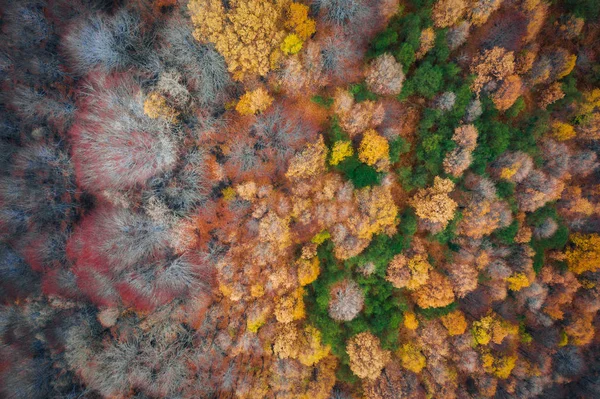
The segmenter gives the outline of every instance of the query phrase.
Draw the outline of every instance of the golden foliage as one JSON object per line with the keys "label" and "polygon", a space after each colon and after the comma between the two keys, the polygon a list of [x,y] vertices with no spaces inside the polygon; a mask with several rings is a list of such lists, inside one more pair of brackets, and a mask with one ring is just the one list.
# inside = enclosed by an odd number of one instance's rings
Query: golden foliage
{"label": "golden foliage", "polygon": [[574,127],[570,124],[558,121],[552,122],[552,133],[555,139],[559,141],[563,141],[571,139],[575,137],[576,135]]}
{"label": "golden foliage", "polygon": [[298,280],[301,286],[305,286],[311,283],[316,280],[320,272],[319,262],[319,258],[316,256],[309,260],[305,259],[300,259],[297,261],[298,273]]}
{"label": "golden foliage", "polygon": [[411,330],[415,330],[418,328],[419,324],[415,314],[412,312],[405,312],[404,315],[404,325],[407,329]]}
{"label": "golden foliage", "polygon": [[410,290],[414,290],[426,283],[429,278],[429,273],[432,269],[425,255],[418,254],[409,259],[407,259],[403,254],[397,254],[388,265],[386,279],[396,288],[406,288]]}
{"label": "golden foliage", "polygon": [[375,166],[377,170],[382,171],[389,165],[389,143],[385,138],[377,134],[377,133],[374,129],[370,129],[365,132],[359,147],[359,153],[358,151],[359,160],[364,163],[371,166]]}
{"label": "golden foliage", "polygon": [[286,25],[289,29],[294,31],[298,35],[301,40],[307,40],[316,30],[316,22],[308,17],[309,7],[306,5],[300,3],[292,2],[288,10],[288,18]]}
{"label": "golden foliage", "polygon": [[329,161],[330,165],[338,165],[342,161],[348,157],[352,156],[354,152],[351,141],[336,141],[333,146],[331,150],[330,160]]}
{"label": "golden foliage", "polygon": [[356,222],[356,228],[357,236],[362,239],[371,239],[373,235],[394,230],[397,223],[398,208],[395,204],[389,185],[384,185],[380,186],[366,187],[355,192],[355,195],[361,215]]}
{"label": "golden foliage", "polygon": [[261,312],[259,312],[255,314],[251,314],[246,320],[247,330],[251,332],[256,333],[260,327],[264,325],[267,319],[268,313],[265,311]]}
{"label": "golden foliage", "polygon": [[271,68],[271,59],[286,34],[280,22],[284,13],[284,2],[272,0],[233,0],[229,2],[230,7],[227,11],[220,0],[190,0],[188,7],[195,30],[194,37],[200,41],[213,43],[218,51],[222,54],[234,79],[241,80],[248,75],[266,75]]}
{"label": "golden foliage", "polygon": [[313,177],[318,174],[323,173],[326,169],[327,148],[324,143],[323,136],[319,136],[318,142],[307,145],[303,151],[292,158],[286,174],[289,179],[299,179]]}
{"label": "golden foliage", "polygon": [[434,5],[432,11],[432,17],[435,27],[440,28],[448,27],[453,25],[464,15],[467,10],[467,4],[465,0],[438,0]]}
{"label": "golden foliage", "polygon": [[264,242],[273,243],[276,249],[282,250],[288,247],[291,243],[291,233],[290,235],[288,220],[281,218],[273,212],[269,212],[259,221],[259,241]]}
{"label": "golden foliage", "polygon": [[513,325],[502,319],[497,314],[492,314],[482,318],[478,321],[473,322],[471,330],[473,336],[476,343],[482,345],[486,345],[491,341],[496,344],[501,344],[505,337],[518,334],[518,325]]}
{"label": "golden foliage", "polygon": [[450,336],[460,335],[464,333],[467,327],[467,322],[463,314],[460,310],[456,310],[441,317],[442,323],[447,330]]}
{"label": "golden foliage", "polygon": [[484,24],[488,19],[491,14],[499,8],[502,3],[502,0],[477,0],[472,3],[469,12],[469,17],[472,23],[476,26],[480,26]]}
{"label": "golden foliage", "polygon": [[291,323],[285,324],[278,324],[273,343],[273,351],[280,359],[290,358],[299,360],[305,366],[312,366],[316,364],[325,357],[329,355],[330,347],[321,345],[321,334],[315,327],[308,325],[302,329]]}
{"label": "golden foliage", "polygon": [[444,229],[448,223],[454,216],[455,211],[458,205],[455,201],[451,199],[448,195],[454,188],[454,183],[448,179],[443,179],[438,176],[436,176],[432,187],[425,189],[419,189],[412,199],[408,202],[414,208],[417,215],[421,218],[435,223],[439,223]]}
{"label": "golden foliage", "polygon": [[345,348],[350,360],[350,367],[353,373],[360,378],[365,378],[373,380],[379,376],[385,364],[389,361],[391,356],[389,351],[382,350],[379,339],[369,332],[364,332],[356,335],[349,339]]}
{"label": "golden foliage", "polygon": [[520,291],[522,288],[529,287],[531,283],[528,278],[526,274],[522,273],[514,273],[505,280],[508,282],[508,288],[513,291]]}
{"label": "golden foliage", "polygon": [[429,278],[426,283],[422,285],[413,292],[412,297],[420,308],[435,308],[448,306],[453,302],[455,298],[451,284],[448,278],[438,272],[433,271],[429,273]]}
{"label": "golden foliage", "polygon": [[489,353],[485,352],[482,355],[482,361],[484,369],[487,373],[492,374],[498,378],[503,379],[507,379],[510,375],[516,364],[517,356],[504,356],[496,358]]}
{"label": "golden foliage", "polygon": [[426,358],[416,346],[410,343],[406,343],[398,351],[398,357],[400,358],[402,366],[407,369],[415,373],[420,373],[422,369],[426,366]]}
{"label": "golden foliage", "polygon": [[573,245],[565,251],[566,260],[569,268],[573,273],[580,274],[588,271],[595,272],[600,268],[600,236],[597,234],[587,234],[575,233],[570,236],[570,240]]}
{"label": "golden foliage", "polygon": [[513,74],[515,67],[515,60],[513,52],[500,47],[495,47],[485,51],[474,58],[471,67],[471,72],[477,75],[471,86],[471,89],[478,94],[485,84],[493,80],[501,80],[508,76]]}
{"label": "golden foliage", "polygon": [[300,287],[290,294],[284,296],[276,300],[275,309],[275,315],[278,322],[283,323],[289,323],[295,320],[303,319],[305,316],[305,311],[303,298],[304,290]]}
{"label": "golden foliage", "polygon": [[260,112],[264,112],[273,102],[273,98],[269,94],[264,88],[257,88],[256,90],[250,91],[245,93],[240,99],[236,106],[236,111],[242,115],[253,115]]}
{"label": "golden foliage", "polygon": [[561,66],[561,68],[558,72],[555,80],[559,80],[566,76],[570,74],[574,68],[576,64],[577,59],[577,55],[569,54],[566,58]]}
{"label": "golden foliage", "polygon": [[294,34],[288,34],[284,39],[280,47],[281,51],[285,54],[297,54],[302,48],[303,41],[298,35]]}
{"label": "golden foliage", "polygon": [[177,121],[179,114],[179,112],[172,107],[168,105],[165,97],[157,92],[153,92],[149,94],[144,102],[144,113],[149,117],[153,119],[163,118],[169,122],[173,123]]}

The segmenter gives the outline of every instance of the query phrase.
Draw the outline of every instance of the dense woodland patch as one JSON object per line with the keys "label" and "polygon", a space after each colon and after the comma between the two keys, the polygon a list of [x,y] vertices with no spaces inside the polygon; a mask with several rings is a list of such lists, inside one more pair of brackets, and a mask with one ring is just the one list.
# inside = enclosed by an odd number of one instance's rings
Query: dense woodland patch
{"label": "dense woodland patch", "polygon": [[330,399],[600,398],[600,167],[600,3],[595,0],[305,0],[8,0],[0,1],[0,374],[0,398],[293,398]]}

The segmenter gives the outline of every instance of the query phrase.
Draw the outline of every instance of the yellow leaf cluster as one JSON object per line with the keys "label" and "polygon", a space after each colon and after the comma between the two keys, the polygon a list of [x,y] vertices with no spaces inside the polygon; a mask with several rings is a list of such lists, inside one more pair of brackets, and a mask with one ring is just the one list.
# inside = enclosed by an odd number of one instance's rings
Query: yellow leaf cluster
{"label": "yellow leaf cluster", "polygon": [[258,89],[251,91],[245,93],[240,99],[236,106],[236,111],[242,115],[253,115],[259,112],[263,112],[273,103],[273,98],[269,94],[264,88],[258,88]]}
{"label": "yellow leaf cluster", "polygon": [[213,43],[218,51],[224,56],[230,72],[236,80],[242,80],[248,75],[266,75],[271,68],[271,58],[278,48],[286,33],[280,21],[284,14],[284,2],[273,0],[233,0],[229,1],[230,8],[226,11],[221,0],[190,0],[188,7],[195,30],[194,37],[200,41]]}
{"label": "yellow leaf cluster", "polygon": [[556,79],[559,80],[566,76],[570,74],[574,68],[576,64],[577,56],[572,54],[569,54],[563,64],[561,69],[558,73]]}
{"label": "yellow leaf cluster", "polygon": [[427,52],[433,48],[435,41],[435,32],[433,28],[430,27],[425,29],[421,32],[420,39],[420,47],[415,55],[417,59],[421,59]]}
{"label": "yellow leaf cluster", "polygon": [[528,278],[524,273],[514,273],[505,280],[508,282],[508,288],[513,291],[519,291],[523,288],[530,286],[531,283]]}
{"label": "yellow leaf cluster", "polygon": [[336,141],[333,146],[331,150],[330,159],[329,161],[330,165],[338,165],[342,161],[348,157],[352,156],[354,152],[351,141]]}
{"label": "yellow leaf cluster", "polygon": [[376,166],[376,169],[380,171],[384,169],[389,163],[389,143],[385,138],[381,136],[373,129],[369,129],[365,132],[359,147],[359,160],[364,163],[371,166]]}
{"label": "yellow leaf cluster", "polygon": [[221,191],[224,200],[228,202],[234,199],[236,195],[236,191],[235,189],[231,187],[227,187]]}
{"label": "yellow leaf cluster", "polygon": [[407,259],[403,254],[397,254],[390,262],[387,269],[386,279],[396,288],[406,288],[411,290],[415,290],[427,282],[431,268],[431,266],[424,255],[418,254],[409,259]]}
{"label": "yellow leaf cluster", "polygon": [[313,177],[316,175],[324,172],[326,168],[327,148],[324,143],[323,136],[319,136],[319,139],[316,143],[310,144],[300,153],[294,156],[291,160],[286,175],[289,179],[299,179]]}
{"label": "yellow leaf cluster", "polygon": [[293,324],[278,324],[273,344],[273,352],[280,358],[290,358],[299,360],[305,366],[312,366],[318,363],[322,359],[329,355],[330,350],[329,346],[322,345],[321,340],[321,333],[313,326],[309,325],[302,329],[300,329]]}
{"label": "yellow leaf cluster", "polygon": [[321,244],[331,237],[330,233],[328,231],[324,230],[314,236],[311,240],[312,243],[319,245]]}
{"label": "yellow leaf cluster", "polygon": [[424,255],[415,255],[415,256],[408,260],[408,267],[410,271],[411,278],[408,282],[406,286],[407,289],[412,290],[416,289],[422,285],[425,284],[429,277],[429,271],[431,270],[431,266]]}
{"label": "yellow leaf cluster", "polygon": [[444,229],[448,223],[454,216],[455,211],[458,205],[455,201],[451,199],[448,195],[454,188],[454,183],[448,179],[443,179],[436,175],[434,181],[434,185],[430,188],[418,190],[414,197],[410,201],[410,203],[419,217],[435,223],[440,223]]}
{"label": "yellow leaf cluster", "polygon": [[412,312],[405,312],[404,315],[404,325],[407,329],[411,330],[415,330],[418,328],[419,324],[415,314]]}
{"label": "yellow leaf cluster", "polygon": [[415,373],[419,373],[426,365],[426,358],[416,346],[412,344],[408,343],[402,346],[398,351],[398,356],[400,359],[403,367]]}
{"label": "yellow leaf cluster", "polygon": [[580,105],[579,112],[580,115],[584,115],[589,114],[593,112],[595,108],[600,108],[600,88],[584,93],[583,96],[583,100]]}
{"label": "yellow leaf cluster", "polygon": [[349,339],[346,348],[350,361],[350,367],[353,373],[360,378],[365,378],[373,380],[379,377],[384,366],[389,361],[391,356],[390,352],[381,349],[380,342],[378,338],[369,332],[364,332],[356,335]]}
{"label": "yellow leaf cluster", "polygon": [[390,187],[387,185],[383,186],[366,187],[355,192],[359,207],[362,214],[360,220],[357,230],[359,238],[370,240],[373,235],[388,231],[388,229],[394,229],[397,222],[398,209],[394,202]]}
{"label": "yellow leaf cluster", "polygon": [[307,40],[316,30],[316,24],[314,20],[308,17],[309,6],[300,3],[292,2],[290,5],[288,12],[288,18],[286,25],[289,29],[294,31],[298,35],[301,40]]}
{"label": "yellow leaf cluster", "polygon": [[281,51],[286,55],[293,54],[297,54],[302,48],[303,40],[297,35],[292,33],[286,36],[283,41],[280,47]]}
{"label": "yellow leaf cluster", "polygon": [[298,279],[301,286],[305,286],[315,281],[320,273],[319,258],[316,256],[309,260],[305,259],[300,259],[297,261],[298,269],[297,271],[298,275]]}
{"label": "yellow leaf cluster", "polygon": [[600,236],[597,234],[585,234],[575,233],[570,236],[570,241],[572,242],[573,246],[565,251],[565,255],[569,270],[577,274],[583,273],[587,271],[596,272],[600,266]]}
{"label": "yellow leaf cluster", "polygon": [[513,325],[499,318],[495,313],[484,317],[477,321],[473,322],[471,331],[476,343],[482,345],[486,345],[491,341],[496,344],[500,344],[508,335],[513,335],[518,334],[518,325]]}
{"label": "yellow leaf cluster", "polygon": [[250,289],[251,295],[252,297],[257,298],[262,297],[264,294],[264,289],[263,285],[259,284],[253,284]]}
{"label": "yellow leaf cluster", "polygon": [[467,2],[464,0],[438,0],[434,5],[432,11],[432,18],[435,26],[439,28],[445,28],[453,25],[464,15],[467,10]]}
{"label": "yellow leaf cluster", "polygon": [[563,141],[571,139],[576,136],[575,130],[573,126],[567,123],[557,121],[552,124],[552,129],[554,138],[559,141]]}
{"label": "yellow leaf cluster", "polygon": [[162,118],[172,123],[177,121],[179,114],[177,110],[167,104],[166,98],[162,95],[156,92],[153,92],[149,94],[144,102],[144,113],[149,117],[153,119]]}
{"label": "yellow leaf cluster", "polygon": [[267,312],[259,312],[258,314],[249,316],[246,322],[248,332],[249,331],[255,333],[257,332],[259,328],[265,324],[267,317]]}
{"label": "yellow leaf cluster", "polygon": [[288,323],[297,320],[303,319],[305,315],[304,299],[303,301],[304,290],[300,287],[290,294],[281,297],[276,301],[275,308],[275,315],[278,322],[283,323]]}
{"label": "yellow leaf cluster", "polygon": [[517,356],[504,356],[496,358],[489,353],[484,353],[482,356],[482,361],[484,369],[487,373],[492,374],[501,379],[505,379],[509,377],[516,364]]}
{"label": "yellow leaf cluster", "polygon": [[466,331],[467,326],[467,322],[463,314],[460,310],[456,310],[445,315],[441,317],[442,323],[447,330],[450,336],[461,335]]}

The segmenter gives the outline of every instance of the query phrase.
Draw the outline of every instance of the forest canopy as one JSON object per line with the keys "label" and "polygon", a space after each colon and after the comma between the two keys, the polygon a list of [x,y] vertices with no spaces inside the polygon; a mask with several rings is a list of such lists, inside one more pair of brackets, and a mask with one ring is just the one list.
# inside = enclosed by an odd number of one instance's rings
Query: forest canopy
{"label": "forest canopy", "polygon": [[0,398],[29,399],[63,398],[410,399],[592,399],[600,397],[600,4],[591,0],[0,0]]}

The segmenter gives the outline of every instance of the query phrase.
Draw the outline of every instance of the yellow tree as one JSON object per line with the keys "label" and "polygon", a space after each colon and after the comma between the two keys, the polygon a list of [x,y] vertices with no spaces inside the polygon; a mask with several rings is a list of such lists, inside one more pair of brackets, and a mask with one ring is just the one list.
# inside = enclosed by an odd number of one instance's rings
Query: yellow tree
{"label": "yellow tree", "polygon": [[359,147],[359,160],[364,163],[371,166],[375,166],[377,170],[382,171],[389,165],[389,143],[385,138],[381,136],[373,129],[370,129],[365,132]]}
{"label": "yellow tree", "polygon": [[250,91],[245,93],[240,99],[236,106],[236,111],[242,115],[252,115],[260,112],[264,112],[271,104],[273,102],[273,98],[269,94],[264,88],[257,88],[256,90]]}
{"label": "yellow tree", "polygon": [[448,194],[454,189],[454,183],[448,179],[443,179],[438,176],[436,176],[432,187],[418,190],[414,197],[409,201],[410,205],[414,208],[417,215],[421,218],[434,224],[438,224],[441,229],[445,228],[450,220],[454,217],[455,211],[458,205],[454,200],[450,198]]}
{"label": "yellow tree", "polygon": [[600,268],[600,236],[597,234],[587,234],[575,233],[570,236],[570,240],[573,245],[565,251],[567,264],[570,270],[577,274],[581,274],[587,271],[594,272]]}
{"label": "yellow tree", "polygon": [[299,179],[313,177],[324,172],[326,168],[327,148],[324,143],[323,136],[319,136],[319,140],[315,143],[307,145],[303,151],[292,158],[286,174],[289,179]]}
{"label": "yellow tree", "polygon": [[453,25],[467,12],[467,2],[464,0],[438,0],[434,5],[432,11],[432,18],[435,26],[439,28],[445,28]]}
{"label": "yellow tree", "polygon": [[350,359],[350,367],[354,374],[360,378],[365,378],[373,380],[379,376],[385,364],[389,361],[391,356],[389,351],[382,350],[379,339],[369,332],[364,332],[356,335],[349,339],[347,343],[346,350]]}
{"label": "yellow tree", "polygon": [[188,7],[195,30],[194,37],[200,41],[213,43],[218,51],[222,54],[234,79],[241,80],[248,75],[253,75],[257,74],[263,76],[270,70],[273,62],[279,55],[279,46],[286,34],[281,21],[285,14],[284,2],[272,0],[229,0],[229,9],[225,9],[221,0],[190,0]]}

